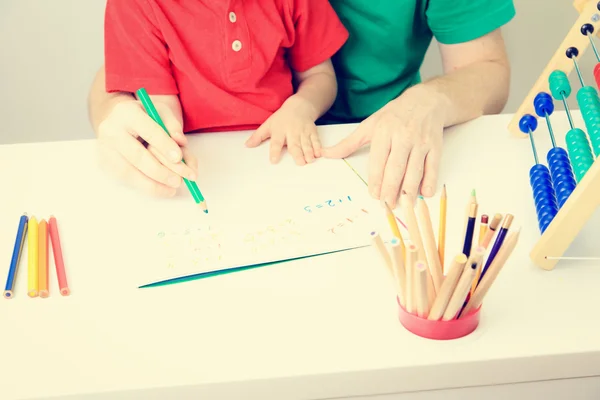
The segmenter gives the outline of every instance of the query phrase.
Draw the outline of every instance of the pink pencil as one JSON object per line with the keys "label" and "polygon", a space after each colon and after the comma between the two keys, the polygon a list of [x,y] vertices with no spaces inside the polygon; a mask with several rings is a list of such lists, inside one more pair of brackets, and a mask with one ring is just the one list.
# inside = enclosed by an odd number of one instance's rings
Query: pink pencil
{"label": "pink pencil", "polygon": [[51,216],[48,222],[49,231],[49,235],[51,240],[55,263],[57,275],[58,284],[61,295],[66,296],[70,295],[70,290],[68,286],[64,265],[64,262],[62,252],[57,224],[55,217]]}

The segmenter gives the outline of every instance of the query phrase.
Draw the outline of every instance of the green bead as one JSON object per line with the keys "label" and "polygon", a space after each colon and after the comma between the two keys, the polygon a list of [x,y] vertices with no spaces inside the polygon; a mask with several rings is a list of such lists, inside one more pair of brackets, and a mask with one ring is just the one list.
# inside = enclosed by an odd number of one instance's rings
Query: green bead
{"label": "green bead", "polygon": [[594,161],[588,140],[584,131],[578,128],[573,128],[566,135],[565,142],[566,140],[567,149],[572,165],[574,174],[577,182],[580,182],[581,180],[592,165]]}
{"label": "green bead", "polygon": [[549,83],[549,87],[552,95],[556,100],[562,101],[564,95],[565,98],[569,97],[571,93],[571,88],[568,77],[564,72],[559,70],[554,70],[550,75],[548,79]]}

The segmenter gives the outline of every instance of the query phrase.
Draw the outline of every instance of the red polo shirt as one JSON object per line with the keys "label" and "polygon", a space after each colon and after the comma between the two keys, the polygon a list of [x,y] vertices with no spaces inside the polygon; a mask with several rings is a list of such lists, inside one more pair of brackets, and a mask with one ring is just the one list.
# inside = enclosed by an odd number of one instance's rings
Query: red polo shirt
{"label": "red polo shirt", "polygon": [[105,50],[106,90],[132,92],[144,86],[149,94],[178,95],[183,109],[184,131],[254,129],[265,121],[293,92],[291,67],[297,71],[304,71],[330,58],[347,41],[348,33],[327,0],[107,0],[105,16]]}

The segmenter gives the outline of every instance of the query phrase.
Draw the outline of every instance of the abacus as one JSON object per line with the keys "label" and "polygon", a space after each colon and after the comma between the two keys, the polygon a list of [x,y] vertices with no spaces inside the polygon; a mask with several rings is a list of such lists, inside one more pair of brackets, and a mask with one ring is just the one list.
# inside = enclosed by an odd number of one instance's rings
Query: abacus
{"label": "abacus", "polygon": [[[574,6],[580,15],[551,59],[509,124],[508,129],[513,136],[521,138],[529,137],[533,153],[534,163],[529,172],[530,181],[541,236],[530,253],[531,260],[539,267],[546,270],[552,270],[600,204],[600,162],[596,162],[600,152],[600,99],[596,87],[585,85],[577,59],[582,56],[590,44],[598,62],[593,72],[596,83],[600,88],[600,57],[594,43],[594,37],[600,33],[600,2],[596,0],[574,0]],[[566,150],[556,145],[550,117],[554,110],[554,100],[562,102],[571,128],[565,135]],[[538,125],[537,117],[545,119],[552,146],[546,157],[548,166],[539,161],[533,134]],[[576,99],[584,121],[586,132],[574,125],[567,101],[572,91],[568,78],[574,67],[580,84],[576,94]]]}

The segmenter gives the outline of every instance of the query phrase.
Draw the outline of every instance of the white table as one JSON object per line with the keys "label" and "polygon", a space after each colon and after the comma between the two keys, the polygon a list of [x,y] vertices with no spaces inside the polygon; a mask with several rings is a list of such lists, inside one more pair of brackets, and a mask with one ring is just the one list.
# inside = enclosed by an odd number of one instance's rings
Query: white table
{"label": "white table", "polygon": [[[533,161],[528,141],[510,138],[506,128],[511,115],[483,117],[447,132],[440,181],[449,185],[449,226],[460,225],[470,190],[476,187],[482,213],[511,212],[523,229],[520,243],[485,301],[479,328],[467,338],[446,342],[429,341],[408,333],[397,321],[394,294],[385,270],[374,264],[373,248],[363,249],[177,285],[151,289],[137,289],[136,258],[124,243],[105,248],[102,240],[110,235],[106,220],[119,231],[109,212],[139,203],[139,209],[131,211],[134,222],[154,200],[135,194],[123,199],[106,191],[116,185],[95,168],[93,141],[46,143],[0,146],[0,255],[3,285],[20,212],[48,217],[52,212],[63,216],[59,222],[73,296],[60,298],[55,291],[49,299],[28,299],[22,291],[16,299],[0,301],[0,399],[54,398],[75,399],[212,399],[308,400],[339,398],[390,400],[403,399],[515,398],[592,399],[600,398],[599,262],[562,261],[553,272],[542,271],[530,263],[528,253],[539,236],[527,172]],[[586,256],[600,255],[597,242],[598,217],[594,217],[566,254]],[[351,125],[323,128],[324,142],[333,143],[351,130]],[[543,159],[550,142],[542,124],[536,140]],[[366,177],[366,150],[348,159]],[[566,132],[566,118],[559,113],[553,117],[556,132]],[[100,230],[88,237],[77,233],[88,224],[98,224]],[[63,175],[71,164],[77,166],[73,174],[89,182],[72,181]],[[459,238],[449,236],[448,249],[458,248]],[[193,146],[203,139],[192,137]],[[27,277],[21,270],[20,285]]]}

